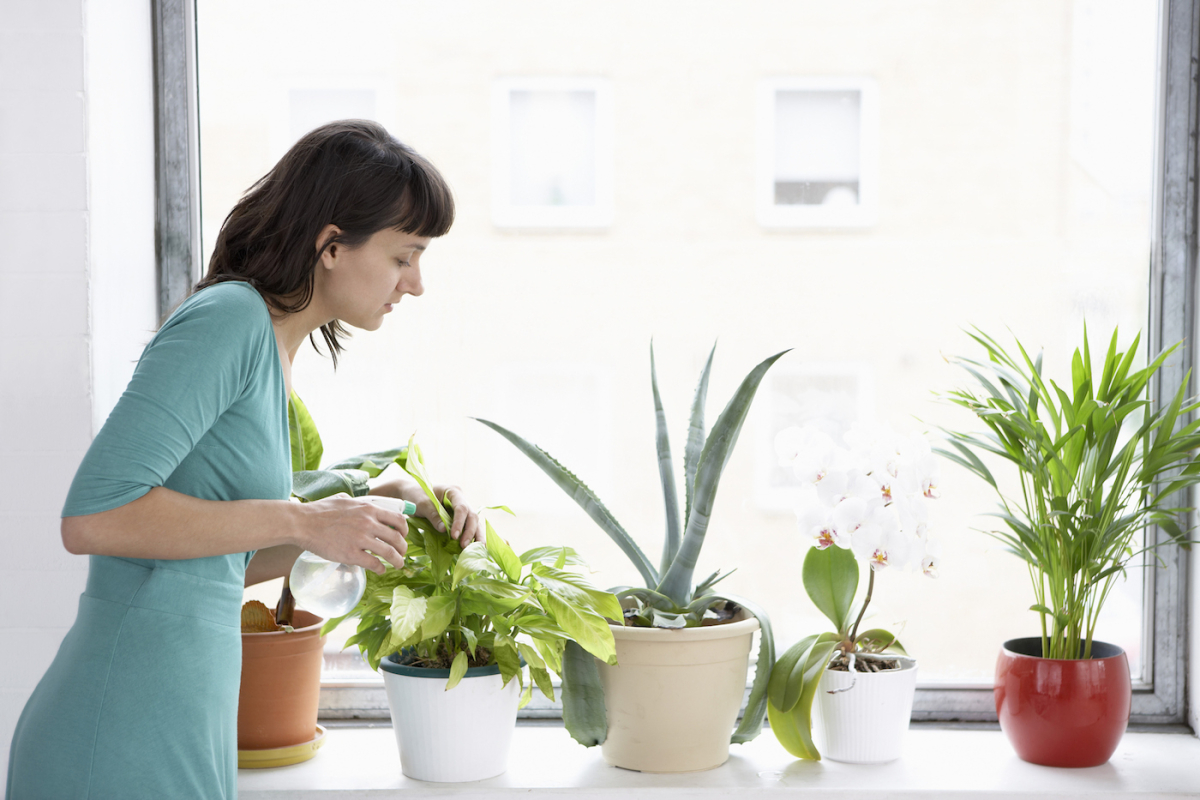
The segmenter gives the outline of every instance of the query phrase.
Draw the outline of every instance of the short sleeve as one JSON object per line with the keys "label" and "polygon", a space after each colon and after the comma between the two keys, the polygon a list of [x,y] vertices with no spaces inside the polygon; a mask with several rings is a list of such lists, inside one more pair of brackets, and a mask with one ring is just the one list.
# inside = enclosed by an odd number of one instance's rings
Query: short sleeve
{"label": "short sleeve", "polygon": [[186,300],[160,329],[143,352],[130,383],[92,443],[72,481],[62,516],[93,514],[122,506],[145,495],[151,488],[162,486],[215,422],[246,390],[265,346],[275,347],[269,316],[262,298],[246,284],[224,283],[205,289]]}

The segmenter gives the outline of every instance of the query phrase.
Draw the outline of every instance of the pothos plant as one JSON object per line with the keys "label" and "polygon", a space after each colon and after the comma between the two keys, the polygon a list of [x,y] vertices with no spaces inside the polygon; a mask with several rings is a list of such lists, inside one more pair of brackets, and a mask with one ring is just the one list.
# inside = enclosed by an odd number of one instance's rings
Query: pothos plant
{"label": "pothos plant", "polygon": [[[785,430],[775,440],[783,465],[791,467],[803,485],[798,519],[802,535],[813,544],[803,562],[802,583],[813,604],[833,623],[834,631],[807,636],[782,655],[772,670],[768,687],[768,713],[773,733],[790,753],[801,758],[820,760],[820,754],[812,739],[811,709],[822,677],[831,666],[857,672],[876,671],[891,659],[887,654],[906,654],[894,634],[882,629],[859,630],[874,592],[876,571],[916,566],[929,577],[937,577],[939,547],[929,534],[927,502],[938,496],[938,468],[927,440],[919,436],[901,438],[882,430],[870,435],[855,429],[846,436],[848,447],[842,447],[813,426]],[[859,584],[860,561],[868,566],[869,582],[865,597],[855,613],[854,604]]]}
{"label": "pothos plant", "polygon": [[[702,371],[693,400],[684,457],[684,513],[680,515],[674,466],[651,346],[651,381],[656,417],[656,447],[666,515],[666,531],[661,559],[657,568],[590,488],[543,449],[496,423],[478,419],[511,442],[575,500],[632,561],[644,580],[644,587],[617,587],[612,590],[627,606],[624,622],[633,626],[669,628],[693,627],[726,620],[734,608],[741,607],[758,619],[761,631],[756,674],[746,710],[730,741],[745,743],[759,735],[764,715],[767,679],[774,656],[774,643],[766,611],[742,598],[715,592],[713,587],[730,573],[717,572],[694,584],[694,573],[709,524],[718,485],[760,383],[769,368],[788,351],[781,352],[761,362],[746,376],[706,437],[704,421],[705,404],[715,344]],[[565,667],[579,685],[588,685],[591,698],[604,698],[595,663],[578,648],[567,645]],[[603,702],[593,702],[570,710],[576,718],[588,721],[589,736],[576,738],[587,746],[604,743],[607,733]],[[566,718],[569,698],[563,698]]]}
{"label": "pothos plant", "polygon": [[[413,666],[451,669],[445,689],[453,689],[471,666],[498,665],[505,686],[515,677],[523,687],[522,707],[530,700],[534,683],[551,701],[556,698],[549,673],[560,674],[564,696],[575,690],[563,666],[563,650],[569,642],[607,663],[616,664],[615,644],[606,618],[620,619],[621,609],[616,596],[599,590],[567,567],[584,563],[572,547],[538,547],[518,555],[485,519],[486,543],[474,542],[465,548],[420,517],[410,517],[404,568],[387,567],[382,576],[367,571],[367,587],[359,604],[348,615],[326,622],[322,634],[330,632],[351,616],[359,619],[357,630],[345,644],[356,645],[374,670],[385,656]],[[448,532],[452,521],[441,499],[434,495],[419,446],[412,440],[397,460],[431,500]],[[564,721],[570,730],[577,720],[564,710]],[[523,659],[531,680],[524,678]]]}

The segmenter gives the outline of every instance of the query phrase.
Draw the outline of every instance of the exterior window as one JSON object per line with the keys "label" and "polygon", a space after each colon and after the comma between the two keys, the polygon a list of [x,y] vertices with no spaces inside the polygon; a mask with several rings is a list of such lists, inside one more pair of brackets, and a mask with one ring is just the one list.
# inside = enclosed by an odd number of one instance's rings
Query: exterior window
{"label": "exterior window", "polygon": [[768,227],[861,227],[873,224],[876,216],[876,169],[877,107],[875,82],[862,79],[793,79],[765,81],[760,87],[759,120],[758,216],[761,224]]}
{"label": "exterior window", "polygon": [[601,80],[515,79],[496,81],[493,103],[493,221],[499,227],[604,227],[612,222],[612,182],[611,109],[608,83]]}

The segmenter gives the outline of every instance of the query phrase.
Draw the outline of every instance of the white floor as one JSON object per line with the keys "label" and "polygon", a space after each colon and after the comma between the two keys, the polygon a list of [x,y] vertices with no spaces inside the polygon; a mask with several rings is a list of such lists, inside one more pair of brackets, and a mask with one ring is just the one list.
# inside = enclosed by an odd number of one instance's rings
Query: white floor
{"label": "white floor", "polygon": [[242,770],[238,776],[241,800],[311,800],[337,795],[344,798],[481,798],[516,794],[538,798],[699,798],[736,794],[873,800],[884,798],[967,798],[991,800],[1041,798],[1200,798],[1200,740],[1188,734],[1127,733],[1110,763],[1097,768],[1070,770],[1035,766],[1018,760],[1000,731],[910,729],[904,758],[883,766],[855,766],[826,761],[817,763],[798,761],[785,752],[768,730],[750,744],[731,747],[730,761],[713,771],[679,775],[651,775],[606,766],[598,748],[586,749],[573,742],[562,727],[517,727],[508,772],[494,779],[469,784],[430,784],[403,777],[391,728],[334,728],[316,757],[303,764],[269,770]]}

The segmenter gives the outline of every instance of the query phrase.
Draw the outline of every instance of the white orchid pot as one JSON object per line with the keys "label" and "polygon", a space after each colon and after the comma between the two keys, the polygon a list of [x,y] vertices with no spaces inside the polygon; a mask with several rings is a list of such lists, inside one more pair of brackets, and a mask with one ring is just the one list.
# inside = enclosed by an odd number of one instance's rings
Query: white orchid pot
{"label": "white orchid pot", "polygon": [[847,672],[826,670],[819,683],[814,711],[814,731],[815,743],[822,756],[836,761],[863,764],[886,763],[900,758],[911,716],[916,684],[917,664],[914,659],[896,656],[901,668],[874,673]]}
{"label": "white orchid pot", "polygon": [[504,687],[498,665],[470,668],[457,686],[447,692],[445,687],[450,671],[446,669],[431,669],[400,665],[390,656],[380,663],[404,775],[419,780],[435,782],[466,782],[486,779],[505,773],[520,697],[520,688],[516,678]]}
{"label": "white orchid pot", "polygon": [[607,740],[602,745],[603,759],[614,766],[646,772],[667,773],[698,771],[718,767],[728,759],[730,740],[744,696],[752,638],[760,624],[743,610],[739,621],[706,627],[670,629],[610,626],[615,637],[618,666],[610,666],[598,661],[608,720]]}

